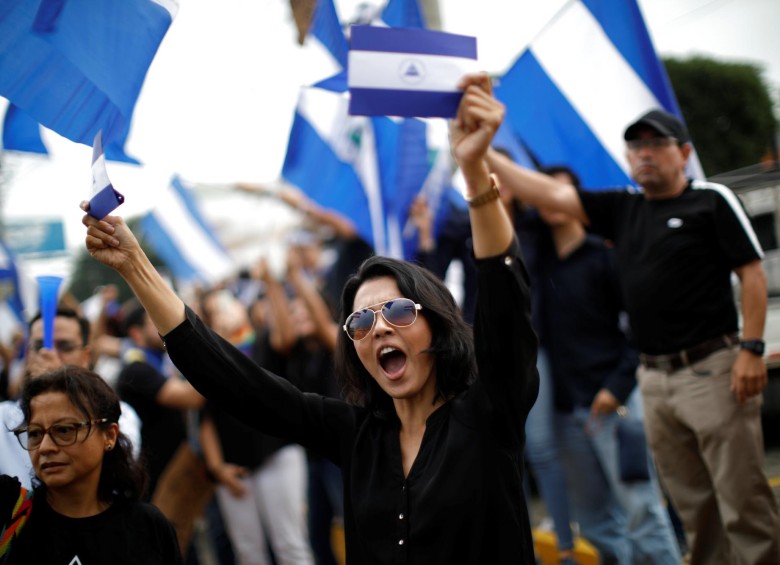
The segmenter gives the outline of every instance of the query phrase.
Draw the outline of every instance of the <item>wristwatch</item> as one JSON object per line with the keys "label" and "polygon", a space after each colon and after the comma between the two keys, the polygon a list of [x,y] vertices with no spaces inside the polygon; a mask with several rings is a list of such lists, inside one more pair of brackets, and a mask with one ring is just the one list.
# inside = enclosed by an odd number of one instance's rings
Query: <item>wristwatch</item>
{"label": "wristwatch", "polygon": [[747,350],[758,356],[763,356],[765,349],[765,341],[758,339],[753,339],[747,340],[740,341],[740,348]]}

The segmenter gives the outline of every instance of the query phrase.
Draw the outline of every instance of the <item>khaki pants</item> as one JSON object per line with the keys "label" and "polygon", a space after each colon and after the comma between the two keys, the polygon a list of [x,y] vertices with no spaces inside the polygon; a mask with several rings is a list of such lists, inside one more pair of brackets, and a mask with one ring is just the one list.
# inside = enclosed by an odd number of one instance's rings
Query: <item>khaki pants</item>
{"label": "khaki pants", "polygon": [[660,476],[684,524],[690,543],[692,564],[780,564],[780,522],[776,503],[763,470],[763,440],[760,415],[761,395],[754,397],[739,406],[730,390],[731,367],[739,350],[734,348],[720,350],[692,366],[671,373],[639,366],[638,377],[645,407],[645,426]]}

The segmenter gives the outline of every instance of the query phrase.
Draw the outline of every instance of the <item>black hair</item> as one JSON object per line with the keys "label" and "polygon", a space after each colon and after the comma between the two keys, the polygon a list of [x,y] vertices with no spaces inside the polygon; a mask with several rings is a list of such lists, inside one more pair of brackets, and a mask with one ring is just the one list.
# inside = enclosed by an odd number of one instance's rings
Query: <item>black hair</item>
{"label": "black hair", "polygon": [[581,188],[581,179],[571,168],[565,165],[552,165],[554,166],[544,167],[539,171],[549,176],[553,176],[559,174],[565,174],[571,179],[571,183],[575,189],[580,190]]}
{"label": "black hair", "polygon": [[[33,398],[48,392],[61,392],[65,394],[76,409],[84,415],[85,420],[96,420],[105,418],[107,422],[97,426],[105,429],[113,423],[117,423],[121,412],[119,400],[113,389],[96,373],[74,365],[66,365],[60,368],[42,375],[25,383],[22,392],[20,404],[24,415],[24,425],[29,424],[31,417],[31,402]],[[144,495],[147,481],[147,474],[144,467],[133,455],[131,442],[120,429],[115,446],[104,454],[97,495],[99,500],[109,503],[116,497],[137,501]],[[46,489],[45,485],[37,478],[33,481],[37,490]]]}
{"label": "black hair", "polygon": [[121,333],[123,337],[128,337],[130,329],[134,327],[143,327],[146,321],[147,312],[138,300],[132,299],[123,308],[125,312],[121,324]]}
{"label": "black hair", "polygon": [[[466,389],[476,377],[476,369],[472,331],[461,315],[461,311],[450,292],[440,279],[423,267],[409,262],[378,256],[374,256],[363,262],[358,271],[348,279],[344,287],[341,300],[341,321],[352,311],[355,295],[362,284],[371,279],[388,276],[396,281],[402,295],[422,305],[419,315],[424,317],[430,326],[432,337],[429,353],[433,354],[437,388],[435,400],[442,399],[447,400]],[[348,402],[367,407],[378,414],[390,412],[393,408],[391,399],[378,385],[367,371],[358,357],[353,343],[343,332],[339,332],[335,361],[337,374],[340,380],[344,397]]]}
{"label": "black hair", "polygon": [[[90,325],[89,321],[74,310],[69,308],[60,307],[56,309],[55,317],[62,317],[72,319],[76,321],[80,328],[82,340],[82,346],[86,347],[89,342],[90,334]],[[30,321],[28,327],[30,330],[34,323],[42,318],[42,313],[38,312]]]}

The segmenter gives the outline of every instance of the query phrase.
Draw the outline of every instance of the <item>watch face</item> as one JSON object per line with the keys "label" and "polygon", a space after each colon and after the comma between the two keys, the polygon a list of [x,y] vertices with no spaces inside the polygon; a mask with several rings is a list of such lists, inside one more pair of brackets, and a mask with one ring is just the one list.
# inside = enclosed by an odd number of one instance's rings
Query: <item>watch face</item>
{"label": "watch face", "polygon": [[742,349],[746,349],[758,355],[763,355],[764,353],[765,345],[763,341],[759,340],[747,340],[740,343]]}

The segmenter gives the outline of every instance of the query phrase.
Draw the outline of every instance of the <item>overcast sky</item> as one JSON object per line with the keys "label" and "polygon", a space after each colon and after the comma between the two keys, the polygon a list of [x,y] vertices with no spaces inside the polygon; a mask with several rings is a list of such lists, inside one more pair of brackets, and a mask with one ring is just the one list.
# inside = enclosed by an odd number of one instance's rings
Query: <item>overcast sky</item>
{"label": "overcast sky", "polygon": [[[127,199],[120,212],[127,216],[147,210],[154,203],[154,194],[175,172],[193,182],[271,181],[279,177],[299,86],[322,78],[323,66],[312,63],[312,52],[297,47],[287,0],[188,0],[181,2],[180,9],[150,69],[135,111],[128,152],[146,163],[143,168],[109,163],[109,176]],[[731,61],[748,61],[764,65],[777,101],[780,88],[780,0],[639,0],[657,50],[663,55],[703,54]],[[5,216],[22,217],[37,215],[64,216],[70,240],[81,239],[78,202],[89,195],[91,150],[47,131],[45,139],[53,156],[46,159],[15,159],[4,155],[7,184],[2,206]],[[483,69],[501,74],[565,0],[439,0],[444,30],[476,36]],[[342,19],[349,19],[359,2],[355,0],[335,0]]]}

